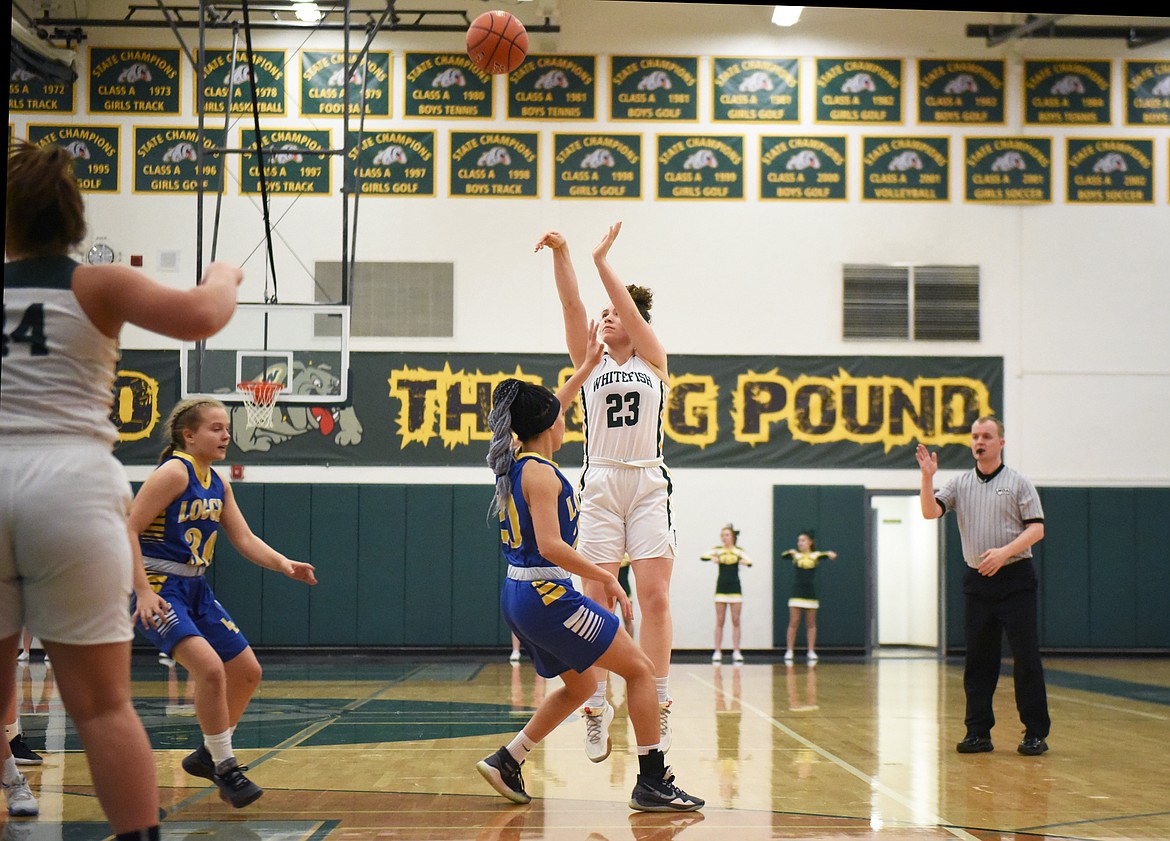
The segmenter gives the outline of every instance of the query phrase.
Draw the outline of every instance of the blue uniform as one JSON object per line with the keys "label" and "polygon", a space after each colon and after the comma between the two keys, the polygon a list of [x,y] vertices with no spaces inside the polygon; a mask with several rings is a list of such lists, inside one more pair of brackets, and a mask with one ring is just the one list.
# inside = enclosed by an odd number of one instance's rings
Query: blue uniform
{"label": "blue uniform", "polygon": [[176,452],[166,461],[177,460],[183,463],[188,473],[188,486],[141,534],[139,540],[148,578],[154,590],[171,605],[170,610],[159,627],[139,628],[147,639],[168,655],[183,638],[196,635],[205,637],[225,663],[248,647],[248,642],[214,595],[204,575],[213,560],[225,496],[223,479],[210,467],[207,476],[201,478],[191,457],[182,452]]}
{"label": "blue uniform", "polygon": [[201,571],[211,564],[225,497],[223,480],[213,469],[205,479],[198,477],[193,460],[185,453],[177,452],[166,461],[175,460],[183,462],[188,472],[188,485],[185,491],[154,519],[139,538],[143,556],[152,559],[165,560],[188,565]]}
{"label": "blue uniform", "polygon": [[530,653],[537,673],[546,678],[554,677],[570,669],[584,673],[609,647],[618,630],[618,617],[576,590],[567,572],[546,560],[539,552],[530,512],[521,490],[521,476],[524,464],[531,461],[549,465],[555,470],[562,486],[557,503],[561,539],[570,546],[576,547],[578,507],[573,488],[554,463],[534,453],[520,452],[511,468],[512,495],[500,512],[502,551],[509,565],[509,576],[502,588],[501,605],[505,621]]}

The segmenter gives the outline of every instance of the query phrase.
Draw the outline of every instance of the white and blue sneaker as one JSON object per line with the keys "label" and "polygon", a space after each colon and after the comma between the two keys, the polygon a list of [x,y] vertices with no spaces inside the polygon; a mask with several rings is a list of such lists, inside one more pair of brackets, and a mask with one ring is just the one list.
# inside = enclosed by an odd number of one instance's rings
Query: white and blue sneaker
{"label": "white and blue sneaker", "polygon": [[582,713],[586,728],[585,739],[585,749],[588,757],[593,763],[603,762],[611,753],[611,740],[609,734],[609,729],[614,717],[614,710],[607,700],[602,708],[583,707]]}

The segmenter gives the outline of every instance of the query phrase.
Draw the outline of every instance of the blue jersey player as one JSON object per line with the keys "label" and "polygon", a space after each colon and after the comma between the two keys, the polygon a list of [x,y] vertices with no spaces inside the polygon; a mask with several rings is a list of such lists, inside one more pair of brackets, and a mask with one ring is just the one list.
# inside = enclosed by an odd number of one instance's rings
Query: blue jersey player
{"label": "blue jersey player", "polygon": [[476,768],[494,789],[514,803],[529,803],[520,768],[531,750],[590,697],[596,684],[587,673],[595,665],[620,674],[627,682],[628,705],[638,745],[639,775],[628,805],[637,811],[695,811],[705,803],[676,787],[660,750],[657,694],[653,663],[622,627],[617,616],[573,587],[571,573],[600,584],[607,599],[616,600],[627,617],[633,610],[616,577],[603,567],[587,561],[576,551],[578,507],[574,489],[552,460],[564,437],[563,409],[602,355],[595,324],[591,324],[588,359],[555,395],[542,387],[511,378],[496,387],[489,422],[493,435],[488,460],[497,478],[493,509],[499,513],[504,554],[508,562],[508,575],[502,589],[501,604],[506,623],[530,653],[537,673],[546,678],[560,677],[564,685],[547,694],[532,717],[512,741],[478,763]]}
{"label": "blue jersey player", "polygon": [[[231,437],[229,415],[222,402],[194,397],[176,405],[165,426],[171,437],[157,468],[141,487],[131,507],[129,527],[141,550],[143,565],[135,570],[134,612],[146,637],[165,654],[180,662],[189,672],[195,685],[194,702],[196,716],[203,734],[203,743],[182,761],[185,772],[214,781],[223,799],[237,809],[257,800],[264,792],[244,775],[234,756],[230,736],[259,684],[262,670],[246,638],[213,594],[206,578],[221,527],[237,550],[251,562],[310,584],[317,583],[312,565],[290,560],[253,534],[236,502],[230,486],[211,466],[224,457]],[[156,625],[145,620],[161,611],[164,619]]]}

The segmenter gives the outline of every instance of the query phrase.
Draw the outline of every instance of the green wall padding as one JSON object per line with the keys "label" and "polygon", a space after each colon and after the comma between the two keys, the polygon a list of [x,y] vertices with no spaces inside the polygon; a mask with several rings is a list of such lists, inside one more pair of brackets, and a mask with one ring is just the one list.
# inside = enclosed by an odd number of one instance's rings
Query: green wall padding
{"label": "green wall padding", "polygon": [[[218,541],[209,581],[223,605],[254,646],[500,646],[509,643],[497,600],[504,570],[496,523],[485,516],[493,493],[490,485],[266,485],[234,483],[236,500],[253,531],[290,558],[314,563],[321,583],[314,589],[242,559],[224,534]],[[1041,646],[1048,649],[1170,650],[1170,488],[1040,488],[1046,516],[1046,538],[1034,549],[1040,580]],[[804,528],[815,529],[819,547],[839,552],[837,561],[824,561],[818,572],[818,647],[862,648],[868,643],[866,492],[861,486],[776,486],[773,493],[774,647],[784,648],[792,564],[779,556]],[[963,650],[962,558],[954,516],[946,516],[943,525],[947,650]],[[797,645],[805,643],[803,623]]]}
{"label": "green wall padding", "polygon": [[941,530],[943,545],[941,561],[945,596],[945,623],[946,629],[945,646],[947,651],[965,648],[964,612],[964,602],[962,592],[962,578],[965,572],[965,566],[956,518],[952,514],[944,515]]}
{"label": "green wall padding", "polygon": [[[1135,650],[1170,648],[1170,574],[1170,488],[1039,488],[1045,515],[1045,538],[1032,549],[1040,581],[1039,602],[1040,640],[1042,649]],[[948,650],[964,649],[961,553],[954,517],[948,516],[946,549],[948,560]]]}
{"label": "green wall padding", "polygon": [[404,644],[405,584],[408,569],[398,548],[404,544],[407,523],[406,508],[406,488],[402,486],[361,486],[357,516],[358,576],[355,607],[356,623],[355,644],[366,646],[395,646]]}
{"label": "green wall padding", "polygon": [[1146,488],[1136,491],[1134,554],[1131,561],[1138,583],[1136,588],[1135,603],[1137,636],[1136,643],[1139,647],[1170,647],[1170,538],[1170,488]]}
{"label": "green wall padding", "polygon": [[[794,547],[798,534],[805,530],[814,530],[817,549],[837,551],[837,560],[823,560],[817,570],[818,620],[818,647],[865,647],[867,639],[867,602],[865,530],[867,516],[865,488],[859,486],[776,486],[773,495],[773,611],[773,647],[785,648],[789,611],[787,605],[793,577],[793,567],[790,559],[780,557],[780,553]],[[803,619],[797,635],[798,650],[806,647],[805,624]]]}
{"label": "green wall padding", "polygon": [[[1134,563],[1136,534],[1135,529],[1135,491],[1131,489],[1095,489],[1090,495],[1088,528],[1090,644],[1095,647],[1133,647],[1137,640],[1136,609],[1135,611],[1137,579]],[[1054,565],[1053,574],[1060,574],[1059,568]]]}
{"label": "green wall padding", "polygon": [[449,486],[412,486],[407,489],[407,529],[400,559],[407,567],[404,589],[404,644],[409,645],[448,645],[452,637],[452,616],[453,552],[455,545],[453,534],[453,489]]}
{"label": "green wall padding", "polygon": [[[271,574],[252,564],[239,555],[226,535],[222,531],[217,540],[216,553],[209,573],[211,587],[224,608],[252,645],[264,645],[264,600],[263,577]],[[233,484],[233,491],[238,507],[252,530],[259,534],[266,534],[269,542],[286,552],[293,551],[296,543],[275,539],[276,530],[266,531],[264,512],[267,485]]]}
{"label": "green wall padding", "polygon": [[487,519],[492,490],[477,486],[456,486],[454,490],[453,511],[458,537],[455,544],[455,577],[452,590],[455,620],[452,632],[452,644],[459,645],[510,644],[510,633],[503,619],[499,604],[499,594],[504,575],[505,562],[502,558],[498,518]]}
{"label": "green wall padding", "polygon": [[358,575],[359,558],[358,543],[361,525],[361,512],[358,486],[349,485],[333,487],[317,485],[311,490],[310,552],[308,558],[293,558],[313,563],[319,583],[309,591],[310,605],[308,616],[309,645],[353,645],[357,639],[358,593],[363,586]]}
{"label": "green wall padding", "polygon": [[[310,644],[310,605],[313,588],[273,571],[264,570],[241,559],[240,564],[262,573],[260,593],[262,604],[261,638],[253,643],[278,646],[305,646]],[[292,559],[313,563],[311,534],[313,522],[313,485],[270,485],[265,486],[263,519],[249,518],[254,531],[261,522],[265,541]],[[234,599],[224,603],[229,606],[244,599]],[[328,567],[329,559],[321,559],[323,565]]]}

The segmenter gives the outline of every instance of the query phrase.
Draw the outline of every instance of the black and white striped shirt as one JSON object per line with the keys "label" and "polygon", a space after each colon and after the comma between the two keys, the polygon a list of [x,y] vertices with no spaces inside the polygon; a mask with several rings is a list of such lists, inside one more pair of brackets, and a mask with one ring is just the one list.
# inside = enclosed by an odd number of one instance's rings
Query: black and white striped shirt
{"label": "black and white striped shirt", "polygon": [[[965,562],[972,568],[979,567],[981,554],[987,550],[1004,546],[1020,535],[1029,523],[1043,522],[1044,516],[1038,492],[1029,479],[1005,465],[988,477],[973,469],[951,479],[934,497],[945,511],[954,511],[957,517]],[[1009,564],[1033,556],[1030,547],[1008,560]]]}

